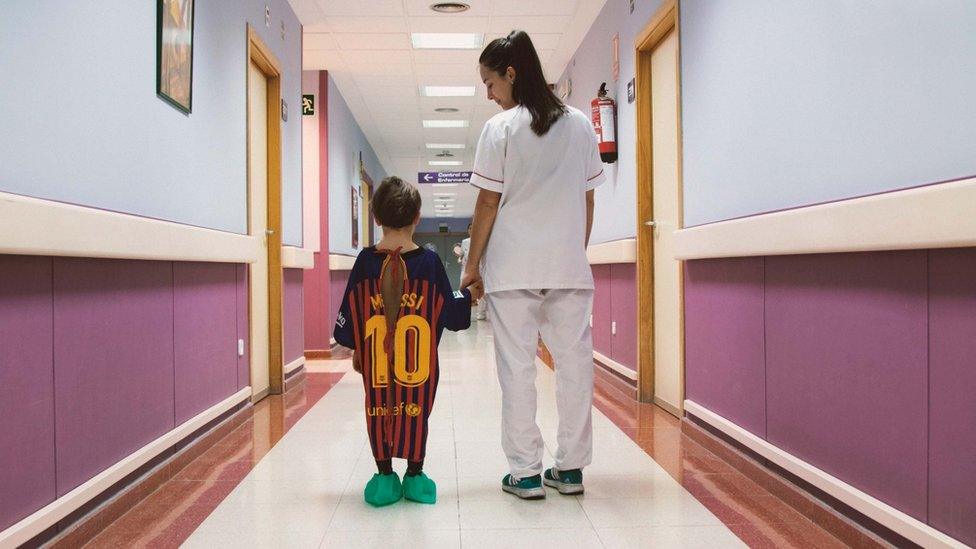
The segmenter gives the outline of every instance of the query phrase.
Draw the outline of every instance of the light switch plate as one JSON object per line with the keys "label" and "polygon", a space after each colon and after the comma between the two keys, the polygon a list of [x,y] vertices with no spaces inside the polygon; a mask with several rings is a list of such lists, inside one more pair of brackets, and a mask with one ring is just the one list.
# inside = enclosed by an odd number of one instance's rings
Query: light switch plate
{"label": "light switch plate", "polygon": [[589,320],[589,327],[592,328],[593,326],[593,315],[590,315]]}
{"label": "light switch plate", "polygon": [[243,339],[238,339],[237,344],[237,350],[239,358],[244,356],[245,347],[245,343]]}
{"label": "light switch plate", "polygon": [[615,321],[614,320],[611,324],[611,333],[612,335],[616,335],[617,327],[617,325]]}

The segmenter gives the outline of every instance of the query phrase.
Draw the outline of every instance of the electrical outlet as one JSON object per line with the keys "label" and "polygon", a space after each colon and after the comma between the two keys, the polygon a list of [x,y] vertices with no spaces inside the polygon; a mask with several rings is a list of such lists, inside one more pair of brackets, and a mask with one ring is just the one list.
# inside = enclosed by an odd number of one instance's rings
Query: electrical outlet
{"label": "electrical outlet", "polygon": [[265,7],[265,17],[266,27],[270,27],[271,25],[271,10],[270,8],[267,4]]}
{"label": "electrical outlet", "polygon": [[237,344],[237,350],[239,358],[244,356],[245,348],[245,344],[244,339],[238,339]]}
{"label": "electrical outlet", "polygon": [[614,320],[611,324],[611,333],[612,335],[616,335],[617,329],[617,324]]}

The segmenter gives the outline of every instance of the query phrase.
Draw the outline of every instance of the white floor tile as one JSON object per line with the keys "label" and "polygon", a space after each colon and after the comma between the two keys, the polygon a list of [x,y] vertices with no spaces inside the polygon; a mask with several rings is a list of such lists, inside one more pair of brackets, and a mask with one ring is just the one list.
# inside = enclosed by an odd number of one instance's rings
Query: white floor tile
{"label": "white floor tile", "polygon": [[480,530],[462,530],[461,535],[462,546],[466,549],[522,549],[526,548],[539,549],[564,549],[568,548],[589,549],[603,547],[602,543],[594,530],[587,528],[565,528],[563,529],[542,529],[524,530],[502,529]]}
{"label": "white floor tile", "polygon": [[[510,547],[741,547],[739,540],[603,415],[594,409],[594,463],[584,471],[586,495],[566,497],[549,488],[546,501],[523,501],[501,491],[500,482],[508,467],[501,446],[501,393],[497,383],[489,324],[479,323],[477,328],[461,334],[446,333],[441,346],[441,382],[430,426],[425,472],[438,483],[438,504],[428,506],[405,501],[377,510],[362,500],[362,489],[376,470],[364,425],[362,379],[354,374],[344,376],[286,435],[190,538],[185,546],[209,549],[224,547],[401,547],[405,548]],[[544,464],[551,467],[558,424],[555,406],[554,375],[548,368],[538,366],[538,419],[545,441]],[[309,362],[310,371],[346,371],[350,361]],[[407,464],[395,459],[394,468],[402,475]]]}
{"label": "white floor tile", "polygon": [[621,528],[598,528],[597,533],[606,547],[625,549],[632,548],[636,549],[650,547],[666,549],[711,549],[742,548],[747,546],[742,542],[724,526],[669,527]]}
{"label": "white floor tile", "polygon": [[461,547],[459,532],[452,530],[433,530],[427,531],[413,530],[411,531],[399,531],[395,533],[380,531],[373,532],[351,531],[331,531],[327,533],[320,547],[327,549],[365,548],[372,549],[453,549]]}

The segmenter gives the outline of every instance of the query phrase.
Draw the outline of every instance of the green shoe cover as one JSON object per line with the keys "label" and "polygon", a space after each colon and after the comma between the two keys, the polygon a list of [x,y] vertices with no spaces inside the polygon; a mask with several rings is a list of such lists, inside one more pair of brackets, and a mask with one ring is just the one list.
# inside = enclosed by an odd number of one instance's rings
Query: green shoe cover
{"label": "green shoe cover", "polygon": [[403,492],[406,499],[420,503],[427,504],[435,504],[437,499],[436,490],[436,483],[422,472],[414,476],[404,476],[403,481]]}
{"label": "green shoe cover", "polygon": [[364,491],[364,497],[366,502],[371,505],[377,507],[381,507],[395,503],[401,499],[403,495],[403,488],[400,482],[399,476],[395,472],[386,475],[374,474],[372,478],[367,484]]}

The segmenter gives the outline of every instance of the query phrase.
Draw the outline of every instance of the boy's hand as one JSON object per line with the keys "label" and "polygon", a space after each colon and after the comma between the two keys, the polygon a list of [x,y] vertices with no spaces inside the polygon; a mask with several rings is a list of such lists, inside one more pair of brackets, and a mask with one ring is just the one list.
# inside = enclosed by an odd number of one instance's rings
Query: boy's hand
{"label": "boy's hand", "polygon": [[362,365],[359,359],[359,358],[358,354],[353,354],[352,363],[354,371],[358,373],[362,374]]}

